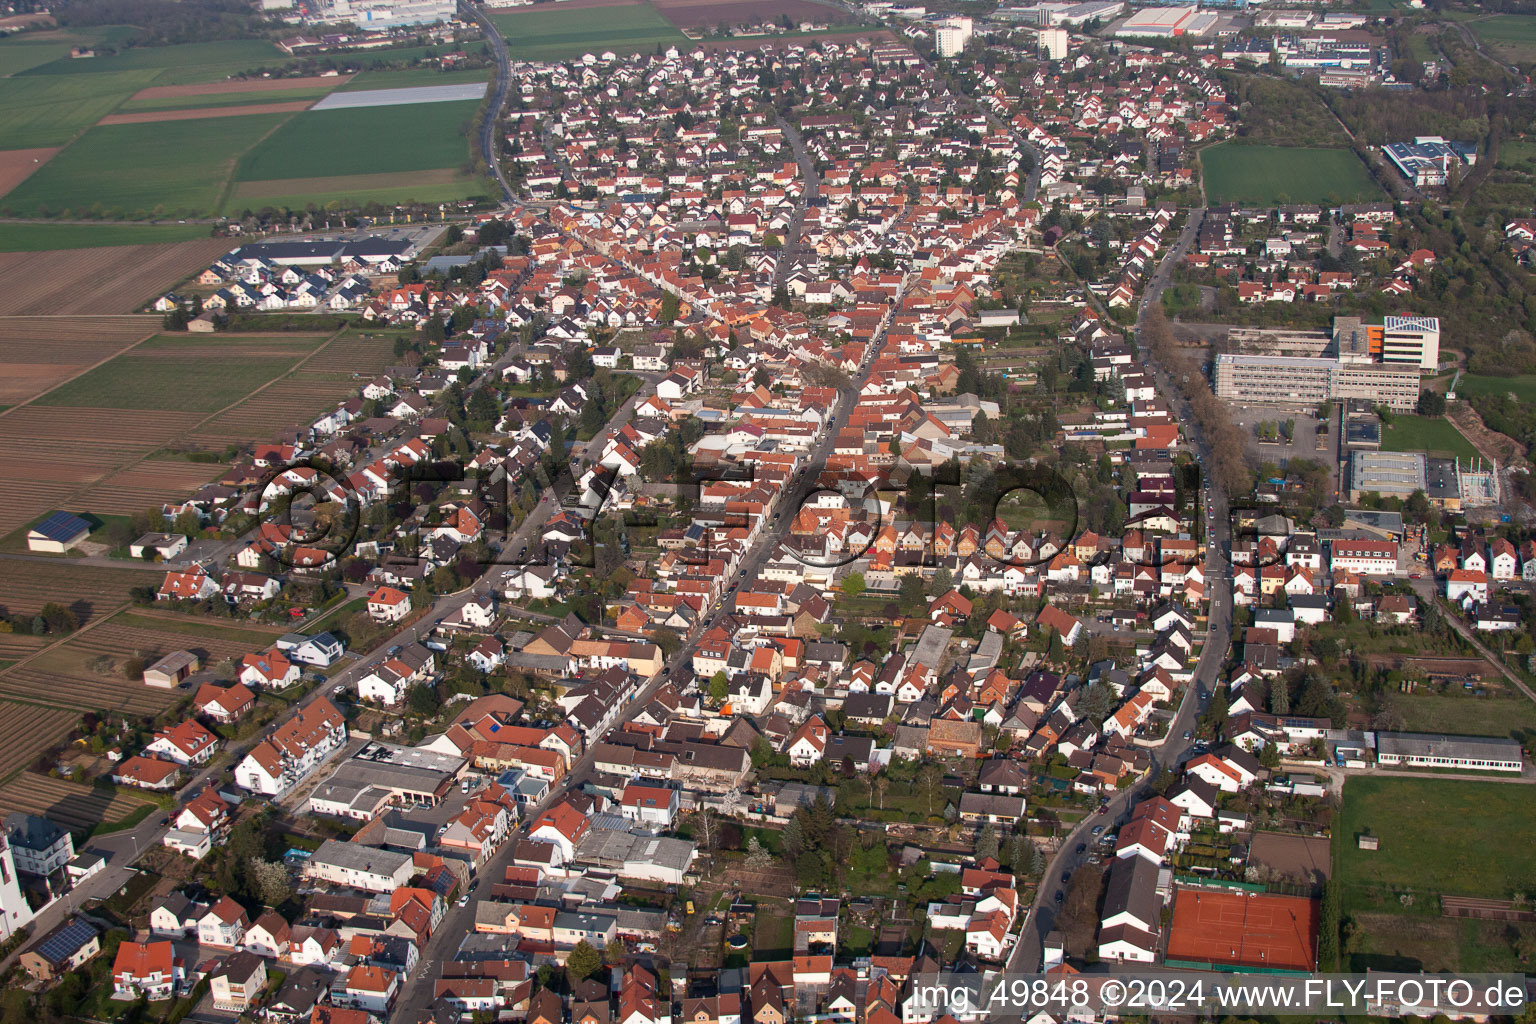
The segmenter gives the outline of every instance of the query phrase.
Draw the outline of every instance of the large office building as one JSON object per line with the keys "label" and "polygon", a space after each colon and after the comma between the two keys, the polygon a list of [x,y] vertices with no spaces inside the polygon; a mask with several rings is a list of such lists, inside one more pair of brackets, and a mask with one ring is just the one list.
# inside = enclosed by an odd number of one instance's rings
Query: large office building
{"label": "large office building", "polygon": [[1336,317],[1331,340],[1324,334],[1297,336],[1298,345],[1274,344],[1283,351],[1306,352],[1308,343],[1316,345],[1311,354],[1218,354],[1212,378],[1216,396],[1225,400],[1261,404],[1314,405],[1322,401],[1361,400],[1398,411],[1413,411],[1420,395],[1420,370],[1435,368],[1438,360],[1439,325],[1437,318],[1393,317],[1378,325],[1368,324],[1356,317]]}
{"label": "large office building", "polygon": [[1226,401],[1259,404],[1301,405],[1314,406],[1324,401],[1362,399],[1400,411],[1412,411],[1416,406],[1420,389],[1419,373],[1416,368],[1394,364],[1349,362],[1337,358],[1220,354],[1216,359],[1213,384],[1216,396]]}
{"label": "large office building", "polygon": [[1423,370],[1433,371],[1438,368],[1438,357],[1440,330],[1438,317],[1415,317],[1389,316],[1385,318],[1382,342],[1381,358],[1383,362],[1412,364]]}

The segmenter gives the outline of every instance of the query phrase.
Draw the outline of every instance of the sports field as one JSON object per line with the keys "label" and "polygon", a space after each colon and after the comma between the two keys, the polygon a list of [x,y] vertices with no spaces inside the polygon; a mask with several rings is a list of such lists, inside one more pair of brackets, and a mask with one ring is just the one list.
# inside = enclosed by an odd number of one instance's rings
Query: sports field
{"label": "sports field", "polygon": [[[1344,887],[1345,912],[1384,897],[1388,906],[1402,906],[1398,895],[1408,890],[1422,898],[1445,894],[1507,899],[1517,892],[1528,893],[1536,871],[1536,805],[1527,786],[1503,783],[1431,778],[1420,779],[1351,777],[1345,783],[1341,816],[1333,833],[1337,877]],[[1355,838],[1364,831],[1379,838],[1378,850],[1360,850]]]}
{"label": "sports field", "polygon": [[1390,425],[1383,425],[1382,450],[1398,452],[1424,452],[1446,458],[1455,457],[1474,460],[1479,455],[1474,447],[1450,420],[1437,417],[1423,417],[1415,415],[1397,414]]}
{"label": "sports field", "polygon": [[456,101],[327,111],[308,111],[298,114],[254,148],[241,163],[237,176],[240,182],[410,172],[460,167],[469,159],[469,141],[461,131],[471,120],[479,100]]}
{"label": "sports field", "polygon": [[303,338],[265,337],[211,340],[200,336],[164,335],[150,340],[46,394],[35,404],[47,406],[73,406],[138,410],[174,409],[184,412],[210,413],[231,405],[283,373],[315,349],[323,338],[312,336]]}
{"label": "sports field", "polygon": [[619,56],[654,50],[657,44],[687,47],[693,45],[677,28],[648,3],[632,3],[591,8],[524,9],[490,16],[504,36],[512,59],[547,60],[577,57],[589,52],[595,55],[609,49]]}
{"label": "sports field", "polygon": [[1316,900],[1303,897],[1218,889],[1180,887],[1177,891],[1167,949],[1167,959],[1259,968],[1310,971],[1316,967],[1320,908]]}
{"label": "sports field", "polygon": [[1527,403],[1536,403],[1536,375],[1518,375],[1507,377],[1484,376],[1464,374],[1456,385],[1458,395],[1505,394],[1513,393],[1519,401]]}
{"label": "sports field", "polygon": [[228,175],[243,151],[285,119],[285,115],[271,114],[213,119],[94,127],[5,197],[5,205],[32,215],[100,207],[109,215],[144,216],[160,210],[163,214],[206,214],[217,210]]}
{"label": "sports field", "polygon": [[1213,203],[1235,202],[1260,204],[1358,202],[1379,199],[1383,194],[1359,159],[1349,150],[1249,145],[1227,142],[1202,150],[1201,157],[1208,200]]}

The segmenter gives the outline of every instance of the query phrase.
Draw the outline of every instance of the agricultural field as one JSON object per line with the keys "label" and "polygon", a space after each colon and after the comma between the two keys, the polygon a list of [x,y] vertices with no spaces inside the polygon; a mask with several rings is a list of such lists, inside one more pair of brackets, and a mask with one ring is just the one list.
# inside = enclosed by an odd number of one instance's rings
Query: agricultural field
{"label": "agricultural field", "polygon": [[6,559],[0,577],[0,607],[11,613],[34,614],[51,601],[71,606],[84,626],[100,614],[128,603],[130,590],[135,587],[160,584],[164,572],[128,565],[121,569],[85,566],[63,560],[46,562]]}
{"label": "agricultural field", "polygon": [[155,79],[159,73],[152,69],[99,74],[78,74],[0,79],[0,138],[6,150],[65,145]]}
{"label": "agricultural field", "polygon": [[[176,242],[204,239],[209,236],[208,226],[195,224],[49,224],[12,222],[0,224],[0,253],[23,252],[41,252]],[[222,243],[227,247],[231,244],[227,240]]]}
{"label": "agricultural field", "polygon": [[[155,805],[127,790],[120,789],[114,792],[102,792],[81,784],[30,772],[22,774],[0,787],[0,813],[23,811],[44,816],[75,833],[77,837],[89,834],[98,824],[120,821]],[[0,710],[0,731],[4,728],[7,716]]]}
{"label": "agricultural field", "polygon": [[[1525,785],[1427,777],[1423,779],[1354,777],[1345,782],[1342,810],[1333,830],[1334,879],[1342,886],[1343,910],[1353,923],[1347,961],[1349,969],[1431,970],[1436,971],[1519,970],[1516,949],[1531,941],[1530,926],[1441,917],[1438,897],[1443,894],[1502,899],[1528,893],[1536,864],[1536,813]],[[1378,851],[1358,850],[1357,835],[1367,832],[1380,838]],[[1489,856],[1487,836],[1498,836],[1499,856]]]}
{"label": "agricultural field", "polygon": [[304,425],[358,388],[360,379],[376,375],[394,354],[390,340],[310,334],[153,337],[69,381],[39,400],[0,413],[0,537],[56,507],[124,516],[190,493],[220,472],[215,464],[185,460],[166,453],[188,448],[221,451],[229,445],[269,440],[284,428]]}
{"label": "agricultural field", "polygon": [[665,19],[681,29],[712,29],[723,23],[730,25],[753,25],[769,22],[779,23],[786,16],[792,24],[811,22],[822,24],[842,24],[853,20],[849,12],[809,0],[653,0],[655,6]]}
{"label": "agricultural field", "polygon": [[1443,457],[1477,458],[1478,454],[1475,448],[1450,420],[1438,417],[1433,418],[1414,415],[1399,414],[1394,416],[1391,424],[1383,424],[1382,447],[1383,451],[1408,452],[1425,452]]}
{"label": "agricultural field", "polygon": [[511,58],[515,60],[547,60],[578,57],[587,52],[598,54],[608,49],[620,55],[653,51],[657,45],[687,47],[691,42],[650,3],[601,4],[601,16],[594,16],[591,10],[562,3],[558,9],[528,9],[492,15],[492,19],[505,36]]}
{"label": "agricultural field", "polygon": [[[63,709],[46,707],[9,701],[0,701],[0,778],[6,778],[27,767],[41,754],[64,740],[79,721],[79,713]],[[0,795],[0,807],[7,811],[14,808],[4,807],[4,798]]]}
{"label": "agricultural field", "polygon": [[122,105],[122,111],[150,110],[247,104],[296,99],[317,99],[346,84],[352,76],[336,75],[265,79],[230,80],[190,85],[157,85],[143,88]]}
{"label": "agricultural field", "polygon": [[157,318],[132,316],[76,317],[0,317],[0,402],[13,405],[24,401],[151,335],[159,326]]}
{"label": "agricultural field", "polygon": [[[130,313],[144,309],[153,299],[211,262],[231,246],[227,239],[201,238],[195,240],[95,248],[87,254],[68,248],[45,251],[16,251],[0,253],[0,316]],[[85,244],[89,239],[114,240],[124,237],[112,226],[16,225],[0,229],[0,238],[13,237],[25,244],[40,244],[54,237]],[[53,232],[69,227],[62,236],[53,236]]]}
{"label": "agricultural field", "polygon": [[223,466],[176,459],[146,459],[120,471],[113,472],[91,485],[77,496],[71,504],[100,514],[130,516],[145,509],[163,504],[169,497],[189,494],[221,474]]}
{"label": "agricultural field", "polygon": [[[461,130],[469,123],[480,101],[476,100],[305,112],[293,118],[265,139],[241,161],[237,177],[242,182],[412,172],[461,167],[469,158],[469,142]],[[410,138],[411,146],[398,145],[400,138]]]}
{"label": "agricultural field", "polygon": [[489,82],[492,76],[492,68],[472,68],[448,70],[427,67],[398,70],[376,71],[365,71],[351,77],[338,79],[342,84],[335,91],[340,93],[367,90],[465,84],[479,82]]}
{"label": "agricultural field", "polygon": [[1349,149],[1334,149],[1249,145],[1225,142],[1201,151],[1205,187],[1210,203],[1236,202],[1275,205],[1290,203],[1315,203],[1362,202],[1381,198],[1381,191],[1358,158]]}
{"label": "agricultural field", "polygon": [[236,184],[227,205],[231,212],[268,206],[292,209],[318,208],[364,199],[384,204],[432,204],[481,197],[488,194],[488,187],[482,179],[465,175],[458,169],[444,169],[395,174],[358,175],[245,182]]}
{"label": "agricultural field", "polygon": [[140,678],[129,678],[123,669],[127,659],[136,655],[151,661],[178,649],[190,650],[212,663],[249,653],[254,647],[243,638],[192,637],[164,630],[149,630],[108,622],[71,636],[66,642],[0,673],[0,697],[28,703],[64,708],[77,713],[102,710],[139,715],[156,715],[186,695],[145,686]]}
{"label": "agricultural field", "polygon": [[1501,14],[1468,22],[1468,26],[1488,49],[1507,60],[1517,63],[1528,63],[1536,61],[1536,15]]}
{"label": "agricultural field", "polygon": [[38,399],[39,405],[144,410],[162,409],[209,414],[229,406],[287,371],[316,348],[322,339],[315,336],[239,336],[233,340],[218,340],[182,335],[160,335]]}
{"label": "agricultural field", "polygon": [[293,60],[265,39],[214,41],[155,47],[129,47],[114,54],[82,60],[71,59],[67,55],[52,62],[33,67],[24,72],[25,76],[96,74],[130,70],[153,70],[159,75],[158,84],[168,85],[215,81],[258,68],[276,69],[291,64]]}
{"label": "agricultural field", "polygon": [[214,212],[220,205],[225,186],[239,157],[290,115],[256,113],[248,116],[147,124],[95,126],[5,197],[5,205],[25,214],[44,215],[83,207],[110,216],[184,215]]}
{"label": "agricultural field", "polygon": [[259,114],[291,114],[307,109],[311,103],[310,99],[282,102],[269,102],[240,105],[228,105],[180,109],[139,111],[109,114],[96,123],[100,125],[150,124],[172,121],[199,120],[220,117],[235,117]]}

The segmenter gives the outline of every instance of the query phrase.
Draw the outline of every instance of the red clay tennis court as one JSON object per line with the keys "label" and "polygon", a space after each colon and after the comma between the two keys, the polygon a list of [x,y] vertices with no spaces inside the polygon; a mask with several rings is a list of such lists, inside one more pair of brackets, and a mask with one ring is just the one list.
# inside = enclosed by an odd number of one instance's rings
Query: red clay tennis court
{"label": "red clay tennis court", "polygon": [[1302,897],[1202,888],[1181,888],[1177,891],[1166,957],[1170,959],[1305,971],[1315,970],[1319,924],[1318,901]]}

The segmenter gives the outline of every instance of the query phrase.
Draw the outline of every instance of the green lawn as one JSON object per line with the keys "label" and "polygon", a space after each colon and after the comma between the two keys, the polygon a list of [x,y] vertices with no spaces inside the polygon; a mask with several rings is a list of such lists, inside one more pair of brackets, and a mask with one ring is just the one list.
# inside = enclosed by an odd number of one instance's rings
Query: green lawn
{"label": "green lawn", "polygon": [[158,73],[153,70],[131,70],[114,73],[66,75],[0,79],[0,149],[19,149],[62,145],[115,109],[136,92],[154,80]]}
{"label": "green lawn", "polygon": [[[1345,782],[1342,809],[1333,830],[1334,879],[1342,888],[1343,911],[1351,923],[1348,970],[1523,971],[1515,950],[1529,947],[1536,925],[1442,918],[1438,898],[1442,894],[1504,899],[1531,892],[1536,870],[1536,806],[1527,785],[1430,778],[1421,779],[1354,777]],[[1359,850],[1356,837],[1365,830],[1379,838],[1379,850]]]}
{"label": "green lawn", "polygon": [[459,130],[471,120],[479,101],[464,101],[302,112],[257,146],[242,162],[237,176],[241,182],[420,171],[459,167],[469,157],[469,141]]}
{"label": "green lawn", "polygon": [[1382,447],[1384,451],[1405,452],[1422,451],[1447,457],[1476,458],[1478,454],[1474,447],[1448,419],[1404,414],[1397,414],[1391,424],[1383,426]]}
{"label": "green lawn", "polygon": [[[1529,787],[1518,784],[1429,778],[1421,779],[1352,777],[1345,784],[1341,817],[1333,836],[1337,876],[1343,887],[1346,910],[1369,904],[1372,894],[1387,893],[1391,905],[1402,906],[1396,895],[1408,889],[1423,896],[1447,894],[1506,899],[1518,892],[1529,894],[1536,879],[1536,804]],[[1379,838],[1380,848],[1375,851],[1358,850],[1356,836],[1365,830]]]}
{"label": "green lawn", "polygon": [[266,39],[212,41],[160,47],[130,47],[109,55],[86,59],[63,58],[28,70],[26,75],[44,75],[94,73],[139,69],[155,69],[166,72],[157,83],[162,85],[223,78],[229,75],[261,67],[271,68],[289,64],[291,60]]}
{"label": "green lawn", "polygon": [[205,224],[168,224],[142,225],[105,223],[100,225],[64,224],[0,223],[0,252],[41,251],[176,242],[209,237],[209,227]]}
{"label": "green lawn", "polygon": [[1536,403],[1536,375],[1520,375],[1505,377],[1470,375],[1464,373],[1457,385],[1457,395],[1506,394],[1513,393],[1519,401],[1527,403]]}
{"label": "green lawn", "polygon": [[290,115],[268,114],[211,119],[94,127],[5,197],[5,205],[28,214],[89,209],[98,204],[109,214],[116,212],[126,216],[209,213],[216,210],[235,163],[245,151]]}
{"label": "green lawn", "polygon": [[1536,735],[1536,704],[1523,696],[1491,696],[1477,697],[1470,694],[1394,694],[1394,705],[1402,714],[1405,732],[1441,732],[1456,735],[1479,735],[1509,738],[1518,734]]}
{"label": "green lawn", "polygon": [[[234,403],[279,376],[320,343],[318,338],[226,341],[193,336],[159,336],[77,378],[37,400],[37,404],[70,407],[96,407],[141,410],[177,410],[187,412],[214,412]],[[216,360],[207,357],[206,350],[210,345],[226,349]]]}
{"label": "green lawn", "polygon": [[1485,45],[1510,60],[1518,62],[1536,61],[1536,15],[1500,14],[1489,18],[1470,22],[1469,26]]}
{"label": "green lawn", "polygon": [[541,60],[577,57],[589,52],[597,55],[609,49],[621,56],[654,50],[657,44],[685,47],[693,45],[684,35],[649,4],[638,4],[590,9],[533,9],[493,15],[492,19],[504,36],[512,59]]}
{"label": "green lawn", "polygon": [[483,68],[452,70],[444,70],[428,67],[399,70],[365,71],[355,76],[339,88],[339,92],[408,87],[461,84],[490,81],[493,69]]}
{"label": "green lawn", "polygon": [[1265,204],[1358,202],[1379,199],[1383,195],[1363,164],[1350,150],[1250,145],[1227,142],[1202,150],[1201,157],[1207,194],[1212,203],[1232,202]]}

